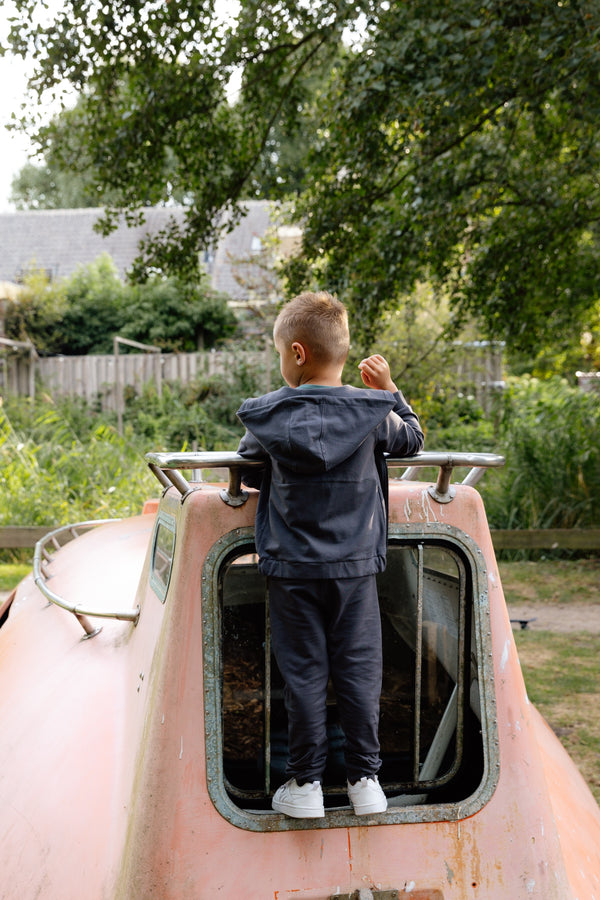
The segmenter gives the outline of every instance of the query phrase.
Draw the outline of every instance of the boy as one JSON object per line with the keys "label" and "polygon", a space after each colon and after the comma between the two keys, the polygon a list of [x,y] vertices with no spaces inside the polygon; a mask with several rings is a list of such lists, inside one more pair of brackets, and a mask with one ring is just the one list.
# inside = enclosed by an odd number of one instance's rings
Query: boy
{"label": "boy", "polygon": [[275,810],[296,818],[325,816],[321,784],[327,756],[326,699],[328,680],[332,679],[344,735],[349,797],[357,816],[385,811],[388,802],[376,776],[380,767],[378,727],[382,671],[381,628],[375,576],[385,568],[387,528],[384,451],[405,456],[417,453],[424,446],[419,421],[392,380],[387,362],[377,354],[359,363],[363,383],[374,391],[342,385],[342,372],[349,348],[348,319],[344,305],[327,292],[303,293],[285,305],[276,319],[273,334],[282,374],[288,386],[243,403],[237,414],[247,430],[238,448],[243,456],[268,459],[264,473],[243,472],[244,483],[260,489],[255,526],[259,571],[267,575],[273,650],[284,681],[289,737],[288,781],[276,791],[271,804]]}

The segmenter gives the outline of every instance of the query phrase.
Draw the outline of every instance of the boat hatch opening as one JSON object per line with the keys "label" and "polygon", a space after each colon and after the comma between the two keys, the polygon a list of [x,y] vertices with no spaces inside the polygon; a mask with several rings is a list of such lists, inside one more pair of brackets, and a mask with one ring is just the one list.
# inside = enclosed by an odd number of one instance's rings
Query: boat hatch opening
{"label": "boat hatch opening", "polygon": [[[487,801],[495,785],[493,690],[482,690],[482,680],[493,678],[487,664],[489,648],[483,635],[480,585],[483,581],[477,550],[463,532],[438,534],[432,527],[390,525],[387,569],[378,579],[383,638],[384,666],[380,711],[381,783],[388,797],[389,811],[376,817],[379,823],[455,819],[472,813]],[[271,794],[285,779],[287,748],[287,719],[283,696],[283,682],[271,649],[267,583],[257,570],[252,529],[240,529],[225,536],[212,548],[203,571],[203,640],[208,783],[211,796],[219,811],[235,824],[253,830],[360,825],[348,804],[342,734],[333,687],[328,692],[329,756],[324,780],[325,820],[292,820],[271,811]]]}

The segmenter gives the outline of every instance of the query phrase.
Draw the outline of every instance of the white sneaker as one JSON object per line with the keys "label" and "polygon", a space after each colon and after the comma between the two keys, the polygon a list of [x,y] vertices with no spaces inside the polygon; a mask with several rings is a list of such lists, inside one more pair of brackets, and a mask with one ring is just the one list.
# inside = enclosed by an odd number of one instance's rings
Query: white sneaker
{"label": "white sneaker", "polygon": [[322,788],[319,781],[308,782],[299,787],[294,777],[277,789],[272,799],[272,806],[274,810],[294,818],[319,818],[324,817],[324,808]]}
{"label": "white sneaker", "polygon": [[353,785],[348,782],[348,795],[354,809],[355,816],[384,812],[387,808],[387,799],[379,783],[376,775],[364,776]]}

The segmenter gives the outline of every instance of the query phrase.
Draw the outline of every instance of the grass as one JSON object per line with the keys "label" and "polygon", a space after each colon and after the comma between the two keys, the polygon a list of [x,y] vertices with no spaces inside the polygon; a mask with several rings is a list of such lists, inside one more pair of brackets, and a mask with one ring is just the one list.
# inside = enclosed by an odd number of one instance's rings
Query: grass
{"label": "grass", "polygon": [[8,563],[4,564],[0,564],[0,590],[5,591],[10,591],[30,572],[32,567],[30,563]]}
{"label": "grass", "polygon": [[575,602],[580,603],[600,603],[600,558],[573,560],[543,560],[535,561],[499,562],[499,568],[504,592],[508,603],[551,603],[566,604]]}

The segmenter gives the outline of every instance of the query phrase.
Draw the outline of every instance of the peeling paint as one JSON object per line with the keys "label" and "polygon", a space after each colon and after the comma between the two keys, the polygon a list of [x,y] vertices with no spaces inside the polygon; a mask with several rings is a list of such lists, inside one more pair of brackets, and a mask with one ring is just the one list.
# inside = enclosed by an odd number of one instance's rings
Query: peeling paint
{"label": "peeling paint", "polygon": [[449,884],[452,884],[453,880],[454,880],[455,874],[454,872],[449,865],[447,861],[445,861],[445,865],[446,869],[447,877]]}
{"label": "peeling paint", "polygon": [[503,650],[501,657],[500,664],[500,672],[504,673],[508,660],[509,656],[509,652],[511,641],[507,638],[504,645]]}
{"label": "peeling paint", "polygon": [[421,491],[421,501],[422,517],[429,523],[430,521],[437,522],[437,517],[436,512],[431,503],[431,498],[426,488]]}

